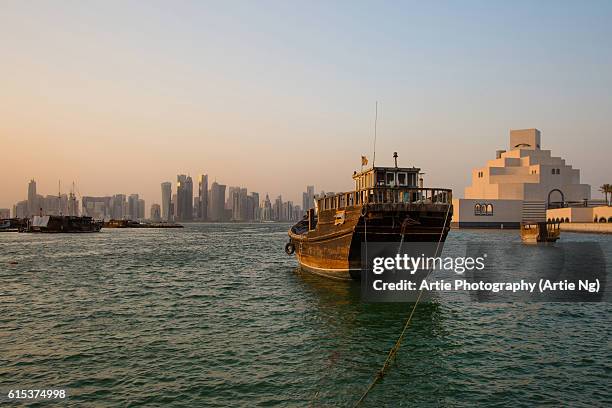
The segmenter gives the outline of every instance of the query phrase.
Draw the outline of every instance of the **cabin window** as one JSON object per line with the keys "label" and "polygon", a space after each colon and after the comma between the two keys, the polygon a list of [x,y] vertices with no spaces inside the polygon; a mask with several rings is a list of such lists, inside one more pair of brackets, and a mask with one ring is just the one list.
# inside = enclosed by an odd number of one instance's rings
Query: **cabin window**
{"label": "cabin window", "polygon": [[386,175],[386,185],[391,186],[395,186],[395,173],[391,172],[387,172]]}
{"label": "cabin window", "polygon": [[407,174],[402,172],[398,172],[400,173],[397,173],[397,182],[399,186],[406,186],[407,184]]}
{"label": "cabin window", "polygon": [[409,176],[409,185],[412,186],[416,186],[417,184],[416,179],[416,175],[415,173],[411,173]]}
{"label": "cabin window", "polygon": [[385,173],[381,172],[377,172],[376,175],[376,185],[385,185]]}

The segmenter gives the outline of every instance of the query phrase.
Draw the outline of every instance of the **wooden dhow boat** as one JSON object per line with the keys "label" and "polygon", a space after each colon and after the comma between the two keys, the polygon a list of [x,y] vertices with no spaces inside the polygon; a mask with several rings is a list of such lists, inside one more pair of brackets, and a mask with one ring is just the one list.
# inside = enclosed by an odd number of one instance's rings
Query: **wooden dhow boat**
{"label": "wooden dhow boat", "polygon": [[291,227],[288,233],[289,241],[285,247],[286,254],[295,254],[301,268],[311,272],[333,278],[359,280],[361,275],[361,253],[362,243],[427,242],[444,242],[449,231],[452,214],[452,190],[443,188],[424,188],[419,167],[402,168],[397,166],[397,153],[394,153],[395,167],[373,167],[353,174],[355,189],[349,192],[316,197],[314,208],[308,210],[303,219]]}

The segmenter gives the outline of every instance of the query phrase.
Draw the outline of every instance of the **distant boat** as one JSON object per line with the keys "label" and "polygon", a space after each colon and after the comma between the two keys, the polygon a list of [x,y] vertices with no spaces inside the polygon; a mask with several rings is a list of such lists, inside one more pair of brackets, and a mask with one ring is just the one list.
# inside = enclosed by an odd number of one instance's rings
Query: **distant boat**
{"label": "distant boat", "polygon": [[452,215],[452,190],[442,188],[423,188],[419,168],[397,168],[397,154],[395,154],[396,163],[395,167],[375,167],[353,174],[355,191],[320,197],[315,200],[315,208],[309,210],[303,219],[291,227],[288,233],[290,241],[285,245],[285,251],[289,254],[295,253],[300,266],[307,271],[333,278],[346,279],[360,279],[361,271],[361,243],[420,242],[443,242],[449,232]]}
{"label": "distant boat", "polygon": [[560,232],[559,223],[555,222],[526,222],[521,224],[521,238],[524,243],[541,243],[554,242],[558,240],[560,236]]}
{"label": "distant boat", "polygon": [[146,223],[142,223],[137,221],[129,220],[119,220],[111,219],[111,220],[104,222],[103,225],[104,228],[121,228],[119,229],[128,228],[183,228],[183,225],[175,223],[161,222]]}
{"label": "distant boat", "polygon": [[96,221],[91,217],[46,215],[47,216],[35,216],[27,222],[26,226],[23,232],[38,233],[84,233],[99,232],[102,227],[102,222]]}
{"label": "distant boat", "polygon": [[24,230],[26,228],[28,219],[22,218],[11,218],[9,219],[4,219],[0,220],[0,232],[16,232]]}
{"label": "distant boat", "polygon": [[7,231],[10,229],[11,225],[11,223],[9,219],[5,219],[7,220],[0,220],[0,231]]}

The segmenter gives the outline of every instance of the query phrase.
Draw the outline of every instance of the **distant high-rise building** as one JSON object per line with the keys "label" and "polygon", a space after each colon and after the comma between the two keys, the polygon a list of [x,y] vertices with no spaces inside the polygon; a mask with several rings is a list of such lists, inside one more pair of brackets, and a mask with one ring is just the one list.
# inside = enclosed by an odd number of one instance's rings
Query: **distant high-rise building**
{"label": "distant high-rise building", "polygon": [[138,202],[138,220],[144,220],[145,218],[145,200],[143,199],[139,199]]}
{"label": "distant high-rise building", "polygon": [[292,201],[289,201],[282,203],[281,209],[281,215],[279,219],[279,221],[291,221],[293,220],[294,208]]}
{"label": "distant high-rise building", "polygon": [[199,196],[195,196],[193,197],[193,201],[192,212],[193,210],[192,218],[195,219],[200,219],[200,212],[201,214],[200,205],[200,200]]}
{"label": "distant high-rise building", "polygon": [[272,212],[271,219],[275,221],[282,221],[283,219],[283,205],[282,196],[279,195],[272,206]]}
{"label": "distant high-rise building", "polygon": [[198,214],[197,212],[199,220],[206,221],[208,218],[208,175],[200,175],[198,178],[198,193],[199,199]]}
{"label": "distant high-rise building", "polygon": [[25,218],[29,217],[29,215],[28,200],[17,202],[13,208],[13,217],[18,218]]}
{"label": "distant high-rise building", "polygon": [[151,221],[156,222],[162,221],[161,220],[161,210],[160,205],[154,203],[154,204],[151,205],[150,213],[150,217]]}
{"label": "distant high-rise building", "polygon": [[190,176],[182,175],[177,175],[177,187],[176,216],[179,221],[188,221],[193,219],[193,183]]}
{"label": "distant high-rise building", "polygon": [[312,208],[314,208],[314,201],[315,195],[314,190],[315,192],[314,186],[308,186],[307,185],[306,190],[303,194],[303,200],[302,207],[304,211],[306,211]]}
{"label": "distant high-rise building", "polygon": [[65,194],[60,196],[54,195],[48,195],[44,197],[37,195],[37,199],[39,204],[39,211],[42,211],[42,215],[57,215],[64,214],[64,210],[66,205],[67,200],[67,196]]}
{"label": "distant high-rise building", "polygon": [[271,221],[272,219],[272,205],[269,198],[268,194],[266,194],[266,196],[261,208],[261,215],[260,217],[261,221]]}
{"label": "distant high-rise building", "polygon": [[123,194],[115,194],[111,199],[111,205],[110,218],[113,219],[119,220],[127,218],[127,213],[126,215],[125,208],[127,207],[126,200],[126,196]]}
{"label": "distant high-rise building", "polygon": [[260,209],[259,194],[256,192],[252,192],[250,196],[252,200],[252,209],[250,209],[249,218],[251,220],[260,220]]}
{"label": "distant high-rise building", "polygon": [[177,208],[177,194],[175,193],[173,193],[171,199],[170,216],[172,220],[176,220]]}
{"label": "distant high-rise building", "polygon": [[92,217],[99,220],[111,218],[112,213],[111,202],[112,198],[107,196],[103,197],[82,196],[82,215]]}
{"label": "distant high-rise building", "polygon": [[131,220],[137,220],[139,215],[139,195],[137,194],[132,194],[128,197],[127,204],[127,218]]}
{"label": "distant high-rise building", "polygon": [[217,222],[225,220],[225,194],[226,186],[213,182],[211,186],[209,197],[209,201],[208,216],[210,221],[217,221]]}
{"label": "distant high-rise building", "polygon": [[232,210],[232,219],[235,221],[248,221],[249,217],[248,200],[248,193],[246,188],[235,188],[232,192],[231,200],[232,204],[231,208]]}
{"label": "distant high-rise building", "polygon": [[0,210],[0,219],[6,219],[10,218],[10,209],[2,208]]}
{"label": "distant high-rise building", "polygon": [[31,179],[28,185],[27,213],[28,212],[27,216],[30,217],[39,213],[39,206],[37,193],[36,188],[36,183],[34,179]]}
{"label": "distant high-rise building", "polygon": [[233,207],[234,203],[233,201],[234,193],[235,192],[240,190],[240,187],[235,186],[231,186],[227,188],[227,198],[225,202],[225,208],[233,211]]}
{"label": "distant high-rise building", "polygon": [[162,182],[161,185],[162,198],[161,201],[161,216],[162,220],[167,222],[172,221],[171,217],[172,213],[171,209],[172,201],[172,187],[170,182]]}

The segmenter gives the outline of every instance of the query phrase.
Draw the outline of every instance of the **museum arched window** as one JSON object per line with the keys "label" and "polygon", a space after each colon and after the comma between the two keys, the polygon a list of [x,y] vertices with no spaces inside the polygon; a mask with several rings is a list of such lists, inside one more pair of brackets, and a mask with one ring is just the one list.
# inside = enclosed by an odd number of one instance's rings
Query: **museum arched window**
{"label": "museum arched window", "polygon": [[606,223],[606,221],[607,221],[605,217],[600,217],[599,220],[600,223]]}
{"label": "museum arched window", "polygon": [[597,223],[598,221],[598,219],[596,215],[594,218],[594,221],[592,222]]}
{"label": "museum arched window", "polygon": [[488,215],[492,216],[493,214],[493,205],[489,203],[489,204],[486,205],[486,215]]}
{"label": "museum arched window", "polygon": [[566,217],[565,220],[566,223],[569,223],[570,221],[569,217]]}
{"label": "museum arched window", "polygon": [[481,205],[479,204],[475,204],[474,209],[474,215],[481,215]]}

